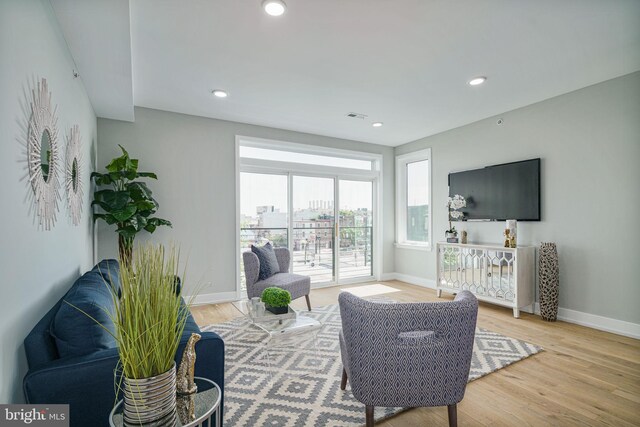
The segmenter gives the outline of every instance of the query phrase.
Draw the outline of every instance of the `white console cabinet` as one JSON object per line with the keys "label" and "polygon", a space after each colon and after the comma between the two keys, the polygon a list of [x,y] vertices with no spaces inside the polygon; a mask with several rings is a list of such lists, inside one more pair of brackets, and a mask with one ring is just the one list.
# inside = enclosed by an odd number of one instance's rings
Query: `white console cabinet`
{"label": "white console cabinet", "polygon": [[441,297],[441,292],[457,293],[463,290],[469,290],[480,300],[512,308],[514,317],[518,318],[520,309],[531,305],[534,301],[535,273],[535,248],[531,246],[519,246],[515,248],[506,248],[499,245],[483,244],[462,244],[437,242],[437,279],[436,283],[437,295]]}

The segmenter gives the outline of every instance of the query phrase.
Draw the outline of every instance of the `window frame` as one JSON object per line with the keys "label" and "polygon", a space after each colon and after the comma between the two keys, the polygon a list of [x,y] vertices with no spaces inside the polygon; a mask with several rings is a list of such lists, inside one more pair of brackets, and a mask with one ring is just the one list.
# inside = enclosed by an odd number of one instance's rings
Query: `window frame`
{"label": "window frame", "polygon": [[[240,194],[240,172],[283,174],[289,174],[289,189],[291,189],[292,175],[322,177],[327,177],[335,179],[336,187],[339,180],[356,180],[373,181],[373,228],[374,232],[372,251],[374,258],[374,264],[372,278],[367,280],[381,280],[383,273],[383,238],[384,234],[383,197],[384,175],[383,154],[329,147],[320,145],[307,144],[240,135],[235,135],[235,183],[236,195]],[[344,168],[282,161],[248,158],[240,156],[240,146],[246,146],[288,151],[305,154],[313,154],[349,158],[359,160],[371,161],[371,170]],[[240,255],[240,197],[236,197],[236,253]],[[236,256],[236,298],[240,299],[247,296],[241,292],[240,256]],[[311,286],[315,289],[319,287],[343,285],[354,283],[362,283],[362,278],[350,279],[341,279],[340,282]],[[289,227],[289,236],[293,236],[293,227]],[[293,215],[293,209],[290,204],[289,210]]]}
{"label": "window frame", "polygon": [[[395,246],[398,248],[431,251],[433,247],[433,228],[432,205],[432,163],[431,148],[427,148],[422,150],[412,152],[396,156],[395,170],[396,174],[396,237]],[[428,195],[427,200],[428,202],[427,241],[423,242],[407,240],[407,230],[408,192],[407,165],[411,163],[419,162],[422,161],[427,161],[428,172],[427,174],[428,180],[427,187]]]}

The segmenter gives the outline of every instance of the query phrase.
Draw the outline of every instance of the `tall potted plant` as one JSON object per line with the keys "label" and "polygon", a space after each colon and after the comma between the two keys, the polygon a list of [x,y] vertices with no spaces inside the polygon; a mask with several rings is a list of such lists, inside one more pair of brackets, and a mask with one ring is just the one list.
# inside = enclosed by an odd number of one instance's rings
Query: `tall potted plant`
{"label": "tall potted plant", "polygon": [[107,173],[94,172],[91,176],[98,187],[102,187],[94,192],[94,199],[91,206],[98,206],[103,212],[94,212],[94,219],[101,219],[110,225],[115,224],[117,228],[120,258],[125,262],[130,262],[133,245],[136,234],[144,230],[152,234],[157,227],[162,225],[171,226],[171,222],[167,220],[153,216],[159,207],[158,203],[152,196],[152,192],[145,183],[135,179],[142,178],[158,179],[156,174],[151,172],[138,172],[138,159],[132,159],[124,148],[119,145],[122,152],[121,156],[113,159],[106,167]]}
{"label": "tall potted plant", "polygon": [[174,358],[180,342],[188,315],[188,305],[182,304],[181,291],[176,288],[175,278],[178,272],[179,259],[176,250],[172,249],[167,251],[160,245],[147,244],[136,248],[131,263],[122,263],[120,269],[120,296],[114,289],[113,296],[115,309],[112,317],[115,327],[115,339],[117,340],[124,385],[123,389],[124,401],[123,415],[126,422],[135,425],[155,421],[167,416],[175,416],[176,402],[176,369]]}

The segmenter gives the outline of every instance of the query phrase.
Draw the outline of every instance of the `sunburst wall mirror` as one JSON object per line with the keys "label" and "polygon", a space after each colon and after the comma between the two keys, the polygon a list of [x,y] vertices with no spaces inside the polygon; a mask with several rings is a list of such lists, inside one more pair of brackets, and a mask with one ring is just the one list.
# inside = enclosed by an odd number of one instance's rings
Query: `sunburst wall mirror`
{"label": "sunburst wall mirror", "polygon": [[31,112],[28,129],[27,148],[29,181],[34,194],[36,214],[40,224],[45,230],[49,230],[54,226],[58,209],[59,193],[60,158],[61,154],[58,139],[57,116],[57,107],[52,107],[51,96],[46,79],[43,78],[32,91]]}
{"label": "sunburst wall mirror", "polygon": [[68,138],[66,151],[65,170],[65,185],[69,214],[74,225],[79,225],[82,214],[83,188],[83,182],[81,138],[78,125],[74,125],[71,129]]}

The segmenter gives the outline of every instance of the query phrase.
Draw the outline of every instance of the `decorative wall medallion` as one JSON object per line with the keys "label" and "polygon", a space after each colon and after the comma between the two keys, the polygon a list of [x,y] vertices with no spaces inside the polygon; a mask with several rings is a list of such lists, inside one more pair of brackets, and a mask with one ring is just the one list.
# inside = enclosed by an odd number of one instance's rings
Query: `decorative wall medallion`
{"label": "decorative wall medallion", "polygon": [[71,219],[74,225],[79,225],[82,213],[83,191],[82,167],[83,163],[82,161],[81,138],[78,125],[74,125],[70,131],[66,150],[65,171],[65,186],[67,197],[67,203]]}
{"label": "decorative wall medallion", "polygon": [[31,115],[29,120],[27,144],[27,152],[29,180],[34,193],[36,214],[39,219],[39,224],[46,230],[50,230],[55,223],[58,209],[58,200],[60,200],[59,189],[60,185],[59,180],[61,155],[58,140],[57,117],[57,107],[52,109],[51,100],[51,94],[48,90],[47,80],[43,78],[32,92],[33,97],[31,103]]}

